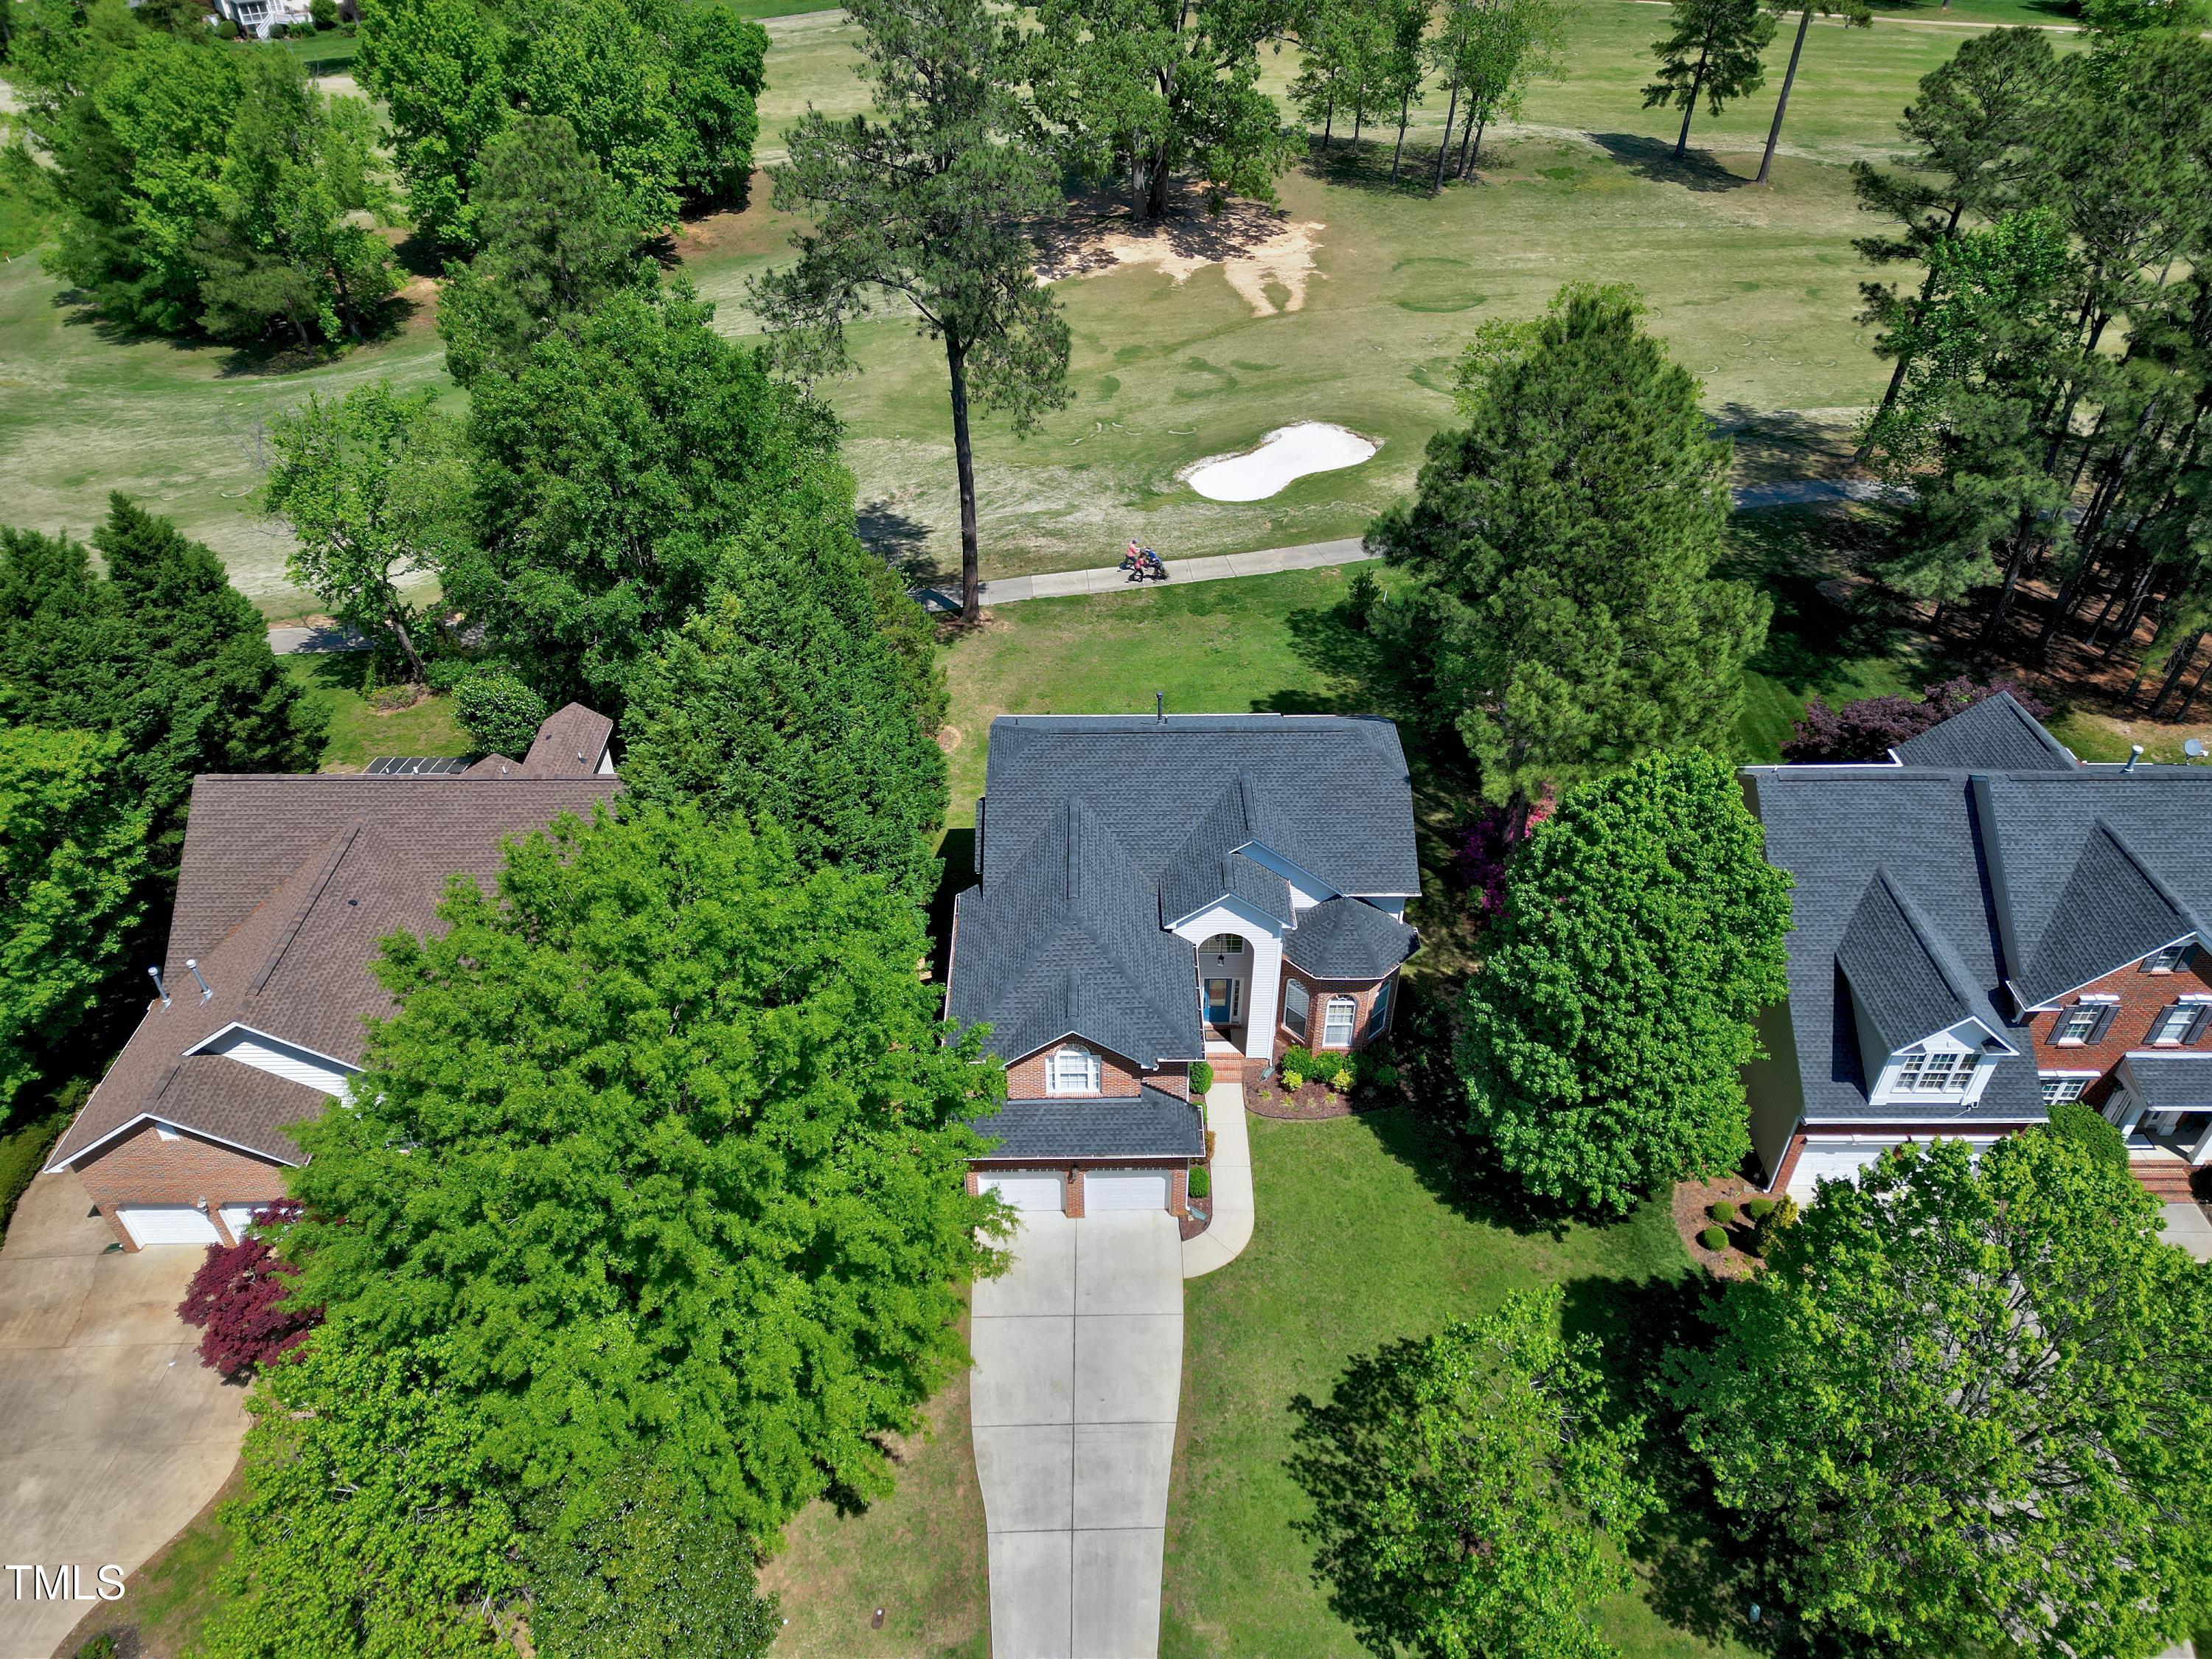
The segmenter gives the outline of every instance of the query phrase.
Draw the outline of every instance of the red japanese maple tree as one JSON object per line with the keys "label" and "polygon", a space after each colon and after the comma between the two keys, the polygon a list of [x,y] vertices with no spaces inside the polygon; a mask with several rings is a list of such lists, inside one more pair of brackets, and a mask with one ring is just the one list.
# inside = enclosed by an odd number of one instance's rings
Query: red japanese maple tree
{"label": "red japanese maple tree", "polygon": [[229,1377],[239,1377],[267,1366],[298,1346],[320,1321],[319,1310],[302,1307],[287,1299],[286,1291],[298,1268],[279,1257],[260,1230],[295,1219],[301,1212],[297,1202],[280,1199],[253,1213],[254,1232],[233,1246],[212,1245],[177,1310],[179,1319],[204,1331],[198,1350],[204,1363]]}

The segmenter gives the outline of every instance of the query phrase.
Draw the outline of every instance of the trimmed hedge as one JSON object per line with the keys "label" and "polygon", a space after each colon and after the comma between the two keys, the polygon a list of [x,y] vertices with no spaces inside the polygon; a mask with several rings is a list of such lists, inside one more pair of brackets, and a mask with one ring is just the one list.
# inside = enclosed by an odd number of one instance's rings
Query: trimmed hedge
{"label": "trimmed hedge", "polygon": [[1210,1172],[1205,1165],[1191,1167],[1188,1172],[1187,1191],[1189,1197],[1194,1199],[1203,1199],[1210,1196]]}
{"label": "trimmed hedge", "polygon": [[1726,1232],[1720,1225],[1707,1226],[1698,1236],[1700,1243],[1709,1250],[1717,1253],[1723,1252],[1728,1248],[1729,1239]]}
{"label": "trimmed hedge", "polygon": [[2128,1170],[2129,1158],[2124,1139],[2120,1131],[2094,1109],[2078,1101],[2054,1103],[2048,1109],[2047,1133],[2082,1147],[2094,1160],[2124,1173]]}
{"label": "trimmed hedge", "polygon": [[1208,1062],[1200,1061],[1192,1064],[1189,1068],[1189,1088],[1193,1099],[1201,1099],[1210,1091],[1214,1081],[1214,1069]]}
{"label": "trimmed hedge", "polygon": [[1738,1218],[1737,1206],[1729,1200],[1719,1200],[1710,1206],[1710,1213],[1712,1220],[1723,1227],[1734,1224]]}
{"label": "trimmed hedge", "polygon": [[1760,1196],[1748,1199],[1743,1206],[1744,1213],[1754,1223],[1762,1218],[1775,1207],[1775,1200],[1769,1197]]}

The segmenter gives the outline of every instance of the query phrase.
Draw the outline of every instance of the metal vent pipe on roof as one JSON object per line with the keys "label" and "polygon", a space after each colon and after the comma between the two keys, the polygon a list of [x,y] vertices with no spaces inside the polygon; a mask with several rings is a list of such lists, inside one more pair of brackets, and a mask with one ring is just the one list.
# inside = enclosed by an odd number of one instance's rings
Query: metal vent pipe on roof
{"label": "metal vent pipe on roof", "polygon": [[167,991],[160,966],[149,966],[147,970],[154,982],[162,1006],[165,1010],[171,1006],[172,999]]}
{"label": "metal vent pipe on roof", "polygon": [[1164,696],[1163,691],[1156,691],[1156,720],[1160,725],[1164,725]]}
{"label": "metal vent pipe on roof", "polygon": [[2131,745],[2130,757],[2124,769],[2124,772],[2132,773],[2144,752],[2144,746],[2140,744]]}
{"label": "metal vent pipe on roof", "polygon": [[196,959],[187,959],[186,965],[199,986],[202,993],[201,1000],[203,1004],[215,994],[211,987],[199,970]]}

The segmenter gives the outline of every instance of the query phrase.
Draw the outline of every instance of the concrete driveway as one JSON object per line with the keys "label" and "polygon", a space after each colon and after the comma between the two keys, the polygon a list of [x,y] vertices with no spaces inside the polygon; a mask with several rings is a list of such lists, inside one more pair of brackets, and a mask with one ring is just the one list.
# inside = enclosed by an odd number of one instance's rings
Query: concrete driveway
{"label": "concrete driveway", "polygon": [[[196,1334],[176,1320],[173,1310],[204,1251],[181,1246],[105,1254],[114,1237],[104,1221],[88,1218],[90,1199],[75,1174],[38,1176],[20,1202],[0,1255],[0,1563],[75,1567],[70,1587],[95,1598],[101,1565],[135,1571],[210,1500],[233,1468],[247,1422],[242,1388],[228,1385],[198,1362]],[[46,1659],[94,1602],[40,1598],[35,1575],[0,1572],[0,1659]]]}
{"label": "concrete driveway", "polygon": [[987,1515],[994,1659],[1157,1659],[1161,1565],[1182,1352],[1182,1255],[1176,1218],[1164,1212],[1125,1212],[1074,1221],[1051,1212],[1024,1215],[1009,1274],[976,1286],[971,1328],[971,1408],[977,1469]]}

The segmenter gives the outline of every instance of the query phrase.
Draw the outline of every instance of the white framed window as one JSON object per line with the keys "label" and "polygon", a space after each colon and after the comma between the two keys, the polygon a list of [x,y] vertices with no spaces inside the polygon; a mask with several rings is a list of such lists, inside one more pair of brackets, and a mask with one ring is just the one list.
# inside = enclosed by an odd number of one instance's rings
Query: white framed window
{"label": "white framed window", "polygon": [[1941,1053],[1905,1055],[1893,1086],[1896,1092],[1923,1094],[1957,1094],[1965,1092],[1978,1058],[1972,1053]]}
{"label": "white framed window", "polygon": [[2101,1005],[2082,1004],[2063,1012],[2053,1034],[2053,1042],[2061,1044],[2086,1042],[2091,1040],[2100,1026],[2105,1010]]}
{"label": "white framed window", "polygon": [[1348,1048],[1352,1040],[1355,1024],[1357,1004],[1352,996],[1331,996],[1326,1004],[1322,1040],[1324,1048]]}
{"label": "white framed window", "polygon": [[2166,947],[2144,959],[2142,964],[2143,971],[2154,974],[2169,974],[2178,968],[2187,959],[2192,948],[2191,942],[2185,942]]}
{"label": "white framed window", "polygon": [[1299,980],[1285,977],[1284,997],[1284,1025],[1303,1042],[1309,1034],[1310,993],[1307,986]]}
{"label": "white framed window", "polygon": [[1048,1095],[1095,1095],[1101,1091],[1102,1065],[1099,1055],[1087,1049],[1071,1046],[1056,1050],[1047,1059],[1046,1084]]}
{"label": "white framed window", "polygon": [[2188,1042],[2202,1015],[2203,1005],[2179,1002],[2160,1011],[2153,1023],[2148,1039],[2154,1046],[2176,1046]]}
{"label": "white framed window", "polygon": [[2091,1079],[2087,1077],[2046,1077],[2040,1079],[2040,1093],[2042,1103],[2047,1107],[2063,1102],[2077,1101],[2081,1098]]}
{"label": "white framed window", "polygon": [[1200,955],[1238,955],[1244,950],[1244,942],[1241,937],[1225,933],[1210,936],[1200,946]]}
{"label": "white framed window", "polygon": [[1386,979],[1377,986],[1369,1012],[1367,1024],[1367,1035],[1370,1041],[1386,1029],[1391,1004],[1395,981]]}

